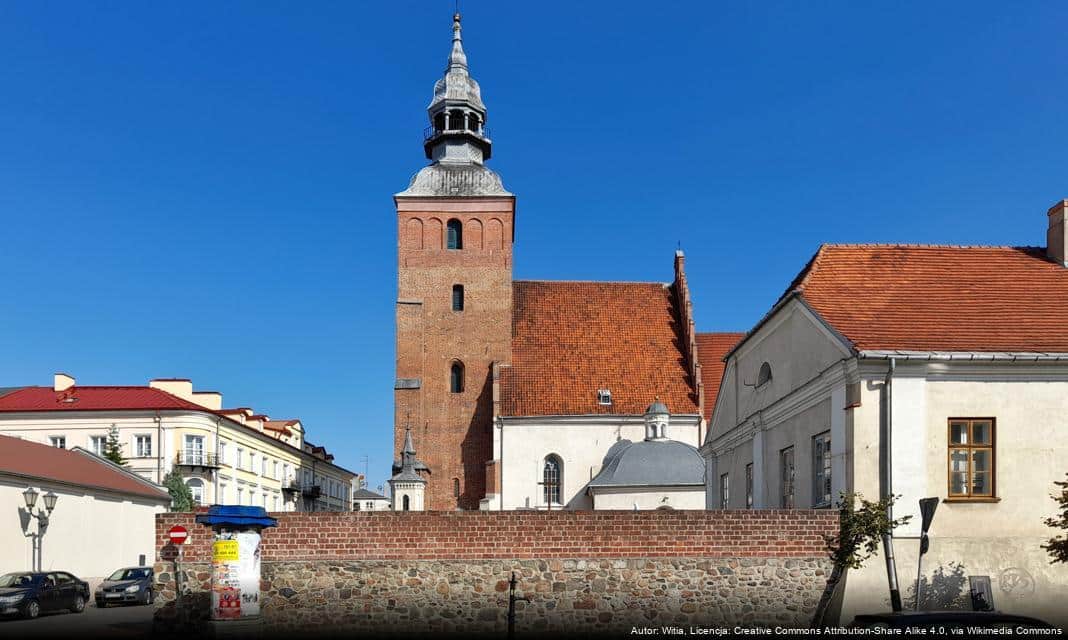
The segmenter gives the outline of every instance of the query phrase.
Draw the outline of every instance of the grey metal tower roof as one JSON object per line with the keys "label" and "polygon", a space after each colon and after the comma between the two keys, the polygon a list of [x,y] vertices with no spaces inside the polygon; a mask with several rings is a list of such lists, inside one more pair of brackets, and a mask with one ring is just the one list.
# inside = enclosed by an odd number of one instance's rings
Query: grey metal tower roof
{"label": "grey metal tower roof", "polygon": [[419,466],[416,456],[411,434],[410,426],[406,426],[406,432],[404,444],[402,450],[402,458],[400,471],[395,474],[390,480],[390,482],[417,482],[424,483],[427,481],[419,475],[416,470]]}
{"label": "grey metal tower roof", "polygon": [[657,397],[652,404],[648,407],[646,411],[646,415],[651,414],[668,414],[670,413],[667,406]]}
{"label": "grey metal tower roof", "polygon": [[407,189],[396,196],[513,196],[504,188],[500,177],[483,163],[491,156],[492,144],[485,124],[487,114],[478,83],[470,76],[467,58],[462,42],[460,16],[457,12],[453,17],[452,46],[444,75],[435,82],[433,98],[427,108],[430,124],[424,132],[424,148],[427,158],[433,160],[432,164],[423,168],[413,176]]}
{"label": "grey metal tower roof", "polygon": [[602,469],[587,486],[591,487],[704,485],[705,466],[704,461],[694,446],[671,440],[648,440],[640,442],[621,440],[610,448],[604,459]]}

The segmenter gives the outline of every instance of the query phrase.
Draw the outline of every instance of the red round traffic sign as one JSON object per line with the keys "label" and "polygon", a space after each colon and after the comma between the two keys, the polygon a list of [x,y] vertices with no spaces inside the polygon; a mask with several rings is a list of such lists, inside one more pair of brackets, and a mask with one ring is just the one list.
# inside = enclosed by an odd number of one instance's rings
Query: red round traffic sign
{"label": "red round traffic sign", "polygon": [[168,532],[168,536],[173,544],[179,545],[184,543],[188,536],[188,532],[184,527],[177,525],[171,528]]}

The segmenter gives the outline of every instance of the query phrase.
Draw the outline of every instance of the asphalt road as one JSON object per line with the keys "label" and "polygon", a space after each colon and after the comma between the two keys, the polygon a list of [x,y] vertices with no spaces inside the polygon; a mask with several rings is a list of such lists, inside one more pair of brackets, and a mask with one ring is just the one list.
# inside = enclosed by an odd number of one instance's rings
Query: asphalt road
{"label": "asphalt road", "polygon": [[147,638],[151,632],[153,607],[137,605],[121,606],[113,606],[100,610],[93,604],[89,604],[80,615],[67,612],[43,613],[35,620],[0,618],[0,638],[70,638],[74,639],[95,638],[113,638],[117,640],[137,638]]}

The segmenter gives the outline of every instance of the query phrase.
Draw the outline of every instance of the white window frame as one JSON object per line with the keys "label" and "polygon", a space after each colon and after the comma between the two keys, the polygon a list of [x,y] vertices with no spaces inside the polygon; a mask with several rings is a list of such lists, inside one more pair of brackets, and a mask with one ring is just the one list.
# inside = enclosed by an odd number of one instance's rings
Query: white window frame
{"label": "white window frame", "polygon": [[49,436],[51,445],[56,448],[66,449],[66,436]]}
{"label": "white window frame", "polygon": [[[89,438],[89,446],[90,450],[97,455],[102,456],[106,447],[107,437],[106,435],[91,435]],[[99,441],[99,447],[96,445]]]}
{"label": "white window frame", "polygon": [[830,507],[833,500],[830,488],[824,494],[824,488],[830,485],[832,469],[831,450],[831,432],[827,430],[812,437],[812,459],[813,491],[812,498],[813,508],[825,508]]}
{"label": "white window frame", "polygon": [[[148,458],[153,457],[153,440],[151,434],[134,434],[134,447],[135,457],[140,458]],[[142,442],[147,443],[147,447],[142,447]]]}

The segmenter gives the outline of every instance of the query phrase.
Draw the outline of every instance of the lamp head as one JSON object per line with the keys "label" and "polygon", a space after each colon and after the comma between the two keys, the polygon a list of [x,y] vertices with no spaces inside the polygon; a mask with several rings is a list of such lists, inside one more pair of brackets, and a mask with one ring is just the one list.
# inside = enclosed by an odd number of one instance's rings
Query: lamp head
{"label": "lamp head", "polygon": [[38,492],[31,487],[29,487],[22,493],[27,509],[32,510],[35,505],[38,496]]}
{"label": "lamp head", "polygon": [[43,496],[46,509],[50,514],[54,508],[57,501],[58,496],[50,491]]}

